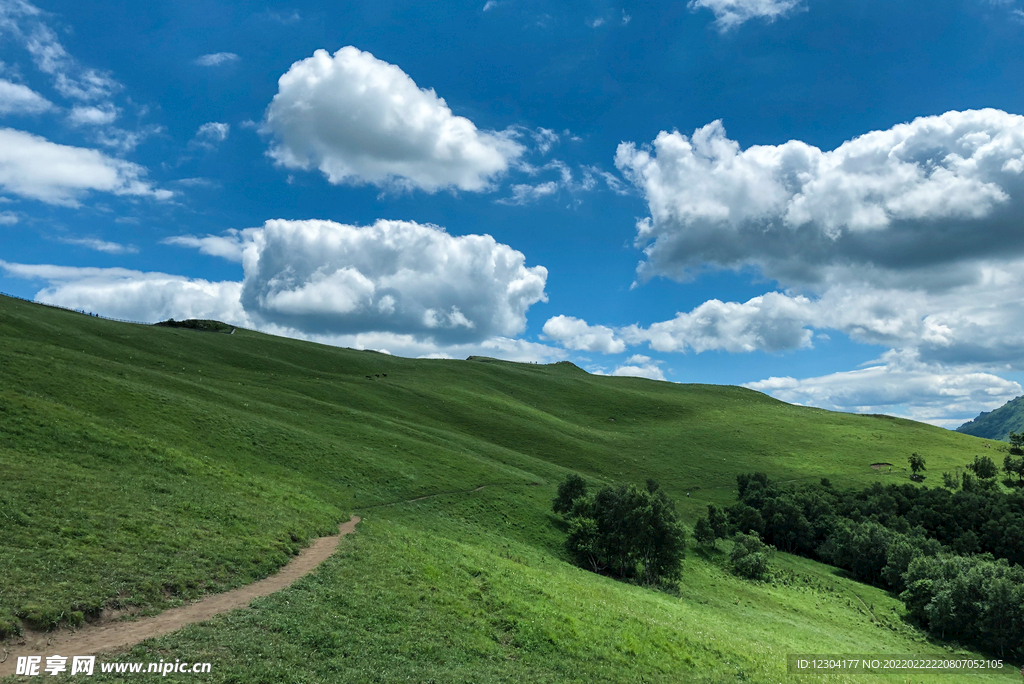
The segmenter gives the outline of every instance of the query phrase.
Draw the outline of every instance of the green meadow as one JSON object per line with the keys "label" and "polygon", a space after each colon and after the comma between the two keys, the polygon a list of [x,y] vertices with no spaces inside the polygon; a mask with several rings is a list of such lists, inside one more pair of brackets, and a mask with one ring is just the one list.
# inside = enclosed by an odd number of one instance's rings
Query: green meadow
{"label": "green meadow", "polygon": [[[127,661],[185,660],[213,663],[203,682],[865,682],[864,675],[798,677],[785,674],[788,653],[961,653],[954,644],[933,643],[903,620],[901,602],[817,562],[776,553],[774,582],[756,583],[735,578],[725,567],[727,542],[710,551],[690,544],[678,590],[662,591],[621,583],[575,568],[562,549],[562,522],[549,510],[557,482],[576,471],[594,484],[657,481],[674,497],[688,525],[710,504],[734,502],[736,474],[761,470],[777,481],[831,481],[837,488],[910,481],[903,469],[912,451],[926,456],[928,485],[940,484],[941,474],[988,452],[987,441],[901,419],[840,414],[789,405],[743,388],[592,376],[570,364],[534,365],[490,360],[416,360],[313,344],[255,333],[122,324],[0,296],[0,633],[82,624],[110,608],[143,615],[268,576],[314,537],[329,533],[355,512],[364,520],[320,569],[289,588],[237,611],[142,644],[118,656]],[[983,675],[873,675],[872,682],[1019,681],[1019,673]],[[197,675],[169,675],[167,681],[198,681]]]}

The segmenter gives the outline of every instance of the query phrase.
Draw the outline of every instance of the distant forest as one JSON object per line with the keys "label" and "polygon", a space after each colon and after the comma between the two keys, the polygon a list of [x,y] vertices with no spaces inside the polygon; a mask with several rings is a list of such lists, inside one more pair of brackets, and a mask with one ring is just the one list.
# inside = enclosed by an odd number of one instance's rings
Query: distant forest
{"label": "distant forest", "polygon": [[732,530],[754,535],[778,549],[818,559],[847,570],[860,580],[897,591],[911,617],[934,635],[1004,655],[1024,655],[1024,490],[1002,491],[991,477],[979,477],[977,471],[989,476],[993,461],[976,459],[967,472],[943,478],[949,488],[925,488],[912,485],[876,485],[860,491],[839,491],[824,479],[818,484],[786,487],[772,482],[762,473],[738,475],[739,502],[726,510]]}

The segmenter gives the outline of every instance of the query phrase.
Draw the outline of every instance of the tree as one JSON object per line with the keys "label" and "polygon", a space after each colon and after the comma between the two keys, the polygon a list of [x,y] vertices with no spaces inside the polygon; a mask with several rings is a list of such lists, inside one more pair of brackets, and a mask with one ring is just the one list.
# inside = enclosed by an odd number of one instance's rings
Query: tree
{"label": "tree", "polygon": [[734,539],[734,546],[730,554],[730,562],[735,573],[748,579],[763,580],[768,578],[769,570],[769,556],[774,549],[766,545],[756,536],[739,533]]}
{"label": "tree", "polygon": [[973,471],[978,478],[986,480],[991,479],[996,477],[998,473],[998,468],[991,458],[987,456],[980,456],[976,455],[973,462],[966,467]]}
{"label": "tree", "polygon": [[558,485],[557,495],[553,502],[553,509],[555,513],[564,514],[569,512],[573,507],[573,503],[578,499],[586,496],[588,487],[586,481],[579,475],[574,473],[569,475],[565,480]]}
{"label": "tree", "polygon": [[914,480],[922,477],[918,473],[926,470],[924,458],[915,452],[908,458],[910,468],[912,471]]}
{"label": "tree", "polygon": [[1010,453],[1016,456],[1024,456],[1024,432],[1014,433],[1016,432],[1010,432],[1008,437],[1010,444]]}
{"label": "tree", "polygon": [[1024,457],[1016,458],[1011,454],[1007,454],[1004,460],[1003,470],[1005,471],[1008,477],[1013,474],[1016,474],[1018,479],[1018,483],[1020,483],[1024,477]]}
{"label": "tree", "polygon": [[701,517],[696,522],[694,530],[694,537],[699,544],[704,545],[709,545],[715,548],[716,537],[707,517]]}
{"label": "tree", "polygon": [[607,573],[619,578],[636,578],[646,583],[673,581],[678,578],[685,549],[685,532],[678,518],[674,504],[656,485],[642,489],[634,485],[602,488],[593,496],[584,494],[572,499],[571,495],[582,491],[578,483],[571,485],[566,480],[559,488],[559,496],[553,501],[553,507],[568,517],[568,537],[564,546],[578,564],[595,572]]}
{"label": "tree", "polygon": [[728,520],[724,511],[713,503],[708,506],[708,521],[715,538],[725,538],[728,533]]}

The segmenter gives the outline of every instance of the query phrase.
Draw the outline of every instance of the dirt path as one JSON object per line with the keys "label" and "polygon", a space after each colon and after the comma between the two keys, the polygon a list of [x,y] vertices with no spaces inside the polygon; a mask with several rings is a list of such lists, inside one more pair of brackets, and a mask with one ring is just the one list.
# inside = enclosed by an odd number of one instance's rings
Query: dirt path
{"label": "dirt path", "polygon": [[253,599],[266,596],[287,587],[316,568],[333,553],[342,536],[352,533],[361,518],[354,516],[339,526],[339,534],[320,538],[304,549],[277,573],[260,581],[222,593],[210,595],[192,604],[167,610],[157,615],[132,622],[110,622],[106,624],[89,624],[75,630],[61,630],[53,632],[28,632],[17,642],[0,648],[8,652],[6,661],[0,665],[0,677],[14,674],[18,656],[35,655],[45,656],[59,654],[64,656],[89,655],[133,645],[146,639],[164,635],[190,624],[207,620],[218,614],[248,606]]}

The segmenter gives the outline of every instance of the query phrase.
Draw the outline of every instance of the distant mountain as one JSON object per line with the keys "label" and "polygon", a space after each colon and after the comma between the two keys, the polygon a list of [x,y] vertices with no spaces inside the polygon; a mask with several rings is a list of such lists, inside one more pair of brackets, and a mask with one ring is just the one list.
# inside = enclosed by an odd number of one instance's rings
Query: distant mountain
{"label": "distant mountain", "polygon": [[956,429],[957,432],[985,438],[1007,441],[1010,432],[1024,432],[1024,395],[1010,401],[1001,407],[990,412],[982,412],[977,418],[962,425]]}

